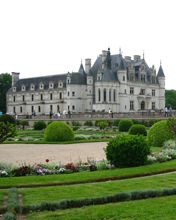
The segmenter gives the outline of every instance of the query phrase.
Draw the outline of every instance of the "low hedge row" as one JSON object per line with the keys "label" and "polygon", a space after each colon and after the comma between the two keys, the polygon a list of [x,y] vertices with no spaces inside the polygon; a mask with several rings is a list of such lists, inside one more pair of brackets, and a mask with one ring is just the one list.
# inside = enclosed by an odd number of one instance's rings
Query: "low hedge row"
{"label": "low hedge row", "polygon": [[53,211],[58,209],[62,209],[79,208],[84,206],[97,205],[110,203],[114,203],[128,201],[145,199],[165,196],[176,195],[176,188],[164,188],[166,189],[158,190],[144,190],[140,191],[122,192],[114,195],[103,197],[86,199],[74,200],[64,200],[60,202],[44,202],[38,205],[26,206],[22,207],[22,213],[25,214],[29,213],[31,211],[35,212],[38,211]]}

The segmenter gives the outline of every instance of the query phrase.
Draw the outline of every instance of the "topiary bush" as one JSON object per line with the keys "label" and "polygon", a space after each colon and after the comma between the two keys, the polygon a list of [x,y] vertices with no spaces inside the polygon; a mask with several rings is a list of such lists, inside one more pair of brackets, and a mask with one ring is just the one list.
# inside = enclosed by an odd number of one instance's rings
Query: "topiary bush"
{"label": "topiary bush", "polygon": [[25,130],[25,127],[28,126],[29,126],[29,121],[25,120],[20,120],[19,123],[19,125],[21,125],[23,130]]}
{"label": "topiary bush", "polygon": [[46,123],[43,121],[38,121],[34,123],[34,130],[42,130],[46,128]]}
{"label": "topiary bush", "polygon": [[150,149],[144,136],[124,135],[120,135],[115,138],[111,139],[106,148],[106,156],[110,163],[116,167],[130,167],[144,165],[147,161],[147,157],[150,153]]}
{"label": "topiary bush", "polygon": [[129,130],[129,134],[134,135],[140,135],[147,136],[147,131],[145,126],[140,124],[135,124],[131,126]]}
{"label": "topiary bush", "polygon": [[170,139],[174,139],[174,135],[169,126],[166,120],[162,120],[164,121],[160,121],[154,124],[150,129],[148,133],[148,143],[152,146],[158,147],[162,147],[165,141]]}
{"label": "topiary bush", "polygon": [[119,130],[119,131],[124,132],[128,132],[130,128],[133,124],[133,121],[130,119],[123,119],[121,120],[120,121],[118,126]]}
{"label": "topiary bush", "polygon": [[103,120],[99,121],[100,122],[96,125],[102,130],[103,130],[109,126],[109,125],[108,121],[104,120]]}
{"label": "topiary bush", "polygon": [[70,126],[63,122],[57,121],[55,121],[48,125],[48,126],[45,130],[44,136],[46,141],[54,142],[59,141],[69,141],[74,139],[74,135],[73,131]]}
{"label": "topiary bush", "polygon": [[7,114],[3,114],[5,115],[0,116],[0,122],[4,122],[5,124],[10,123],[11,124],[15,124],[16,122],[15,118],[11,115]]}

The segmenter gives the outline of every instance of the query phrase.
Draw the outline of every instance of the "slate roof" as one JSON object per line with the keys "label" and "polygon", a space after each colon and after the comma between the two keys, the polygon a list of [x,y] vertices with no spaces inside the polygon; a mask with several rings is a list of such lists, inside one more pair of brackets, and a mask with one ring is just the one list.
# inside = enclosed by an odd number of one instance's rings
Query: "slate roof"
{"label": "slate roof", "polygon": [[158,77],[165,77],[163,69],[161,65],[160,64],[159,70],[157,76]]}

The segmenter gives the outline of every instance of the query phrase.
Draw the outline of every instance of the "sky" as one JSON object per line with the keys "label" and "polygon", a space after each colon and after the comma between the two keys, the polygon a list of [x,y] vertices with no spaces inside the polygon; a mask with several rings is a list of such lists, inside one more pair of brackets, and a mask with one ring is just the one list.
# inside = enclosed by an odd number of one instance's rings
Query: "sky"
{"label": "sky", "polygon": [[59,74],[75,71],[78,71],[82,59],[83,65],[86,58],[91,58],[93,64],[98,55],[109,47],[111,48],[111,54],[118,54],[121,47],[123,56],[132,56],[136,54],[142,55],[144,51],[145,59],[149,66],[155,65],[157,72],[161,61],[166,78],[166,89],[176,89],[176,67],[175,63],[176,45],[176,15],[175,11],[176,7],[176,0],[5,0],[0,0],[0,73],[20,72],[20,78],[37,77],[37,76]]}

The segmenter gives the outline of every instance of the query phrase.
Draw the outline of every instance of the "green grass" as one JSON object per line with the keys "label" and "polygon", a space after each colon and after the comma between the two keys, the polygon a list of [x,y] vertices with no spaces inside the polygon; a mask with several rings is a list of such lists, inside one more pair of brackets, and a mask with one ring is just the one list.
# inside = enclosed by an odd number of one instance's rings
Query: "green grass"
{"label": "green grass", "polygon": [[163,171],[168,169],[172,169],[176,168],[176,160],[166,162],[162,163],[157,163],[149,165],[137,167],[129,168],[122,168],[110,170],[97,171],[91,172],[84,172],[69,174],[50,175],[46,176],[36,176],[16,177],[12,177],[2,178],[0,182],[0,187],[4,186],[8,186],[13,187],[21,185],[38,184],[59,183],[67,183],[71,181],[74,182],[84,181],[88,181],[90,180],[95,181],[100,178],[108,178],[116,176],[121,176],[132,175],[150,173]]}
{"label": "green grass", "polygon": [[150,199],[137,201],[117,203],[118,204],[112,204],[92,206],[82,208],[50,212],[32,213],[27,216],[27,220],[57,220],[55,219],[64,220],[80,220],[84,219],[85,220],[156,220],[160,219],[165,220],[171,220],[175,219],[175,214],[174,209],[175,211],[176,196],[169,196],[171,197],[166,197]]}
{"label": "green grass", "polygon": [[129,191],[140,190],[155,189],[170,188],[174,188],[175,184],[176,174],[175,173],[171,174],[161,175],[156,176],[140,178],[129,179],[109,182],[83,184],[66,186],[48,187],[30,189],[23,189],[19,190],[24,194],[24,205],[40,204],[42,202],[47,201],[49,202],[62,200],[67,199],[77,199],[90,198],[101,197],[115,194],[120,192]]}
{"label": "green grass", "polygon": [[2,206],[4,197],[6,192],[8,191],[5,190],[0,190],[0,208]]}

